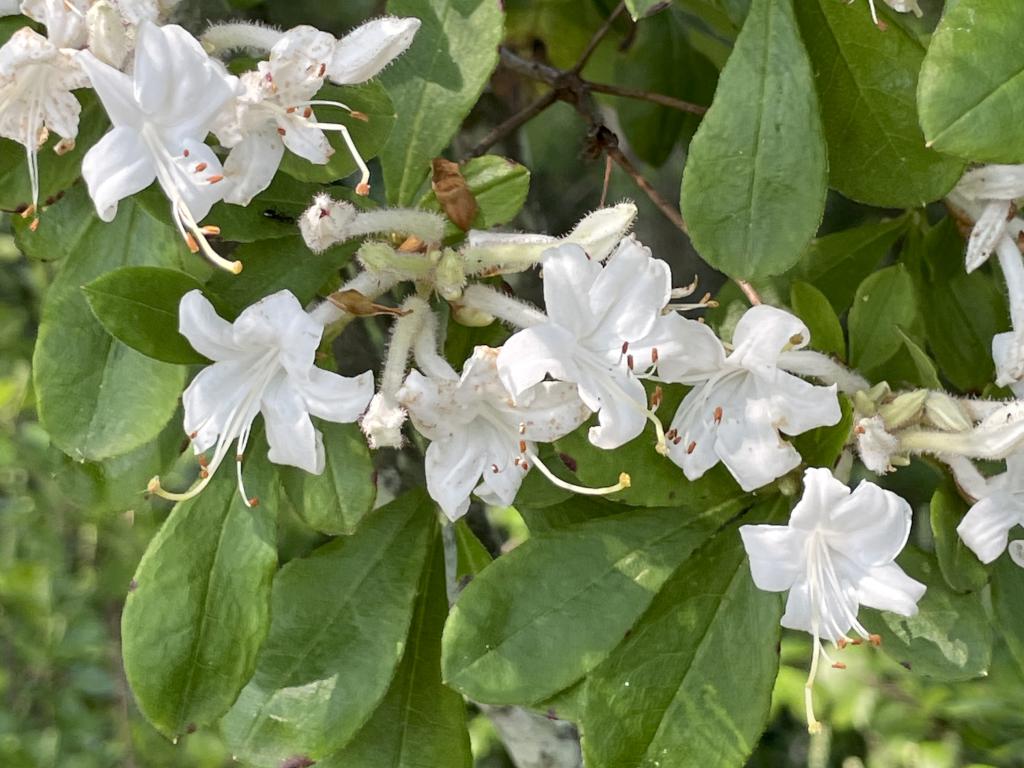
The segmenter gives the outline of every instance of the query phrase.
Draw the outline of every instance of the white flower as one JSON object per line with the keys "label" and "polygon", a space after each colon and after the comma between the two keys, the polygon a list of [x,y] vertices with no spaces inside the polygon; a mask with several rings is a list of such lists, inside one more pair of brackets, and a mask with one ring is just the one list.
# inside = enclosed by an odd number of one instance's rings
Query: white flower
{"label": "white flower", "polygon": [[590,442],[608,450],[620,446],[641,434],[648,419],[657,421],[647,406],[646,391],[633,371],[653,362],[648,358],[636,357],[629,347],[651,334],[671,296],[671,277],[667,263],[651,257],[649,249],[630,238],[624,239],[605,265],[591,259],[580,245],[564,244],[546,251],[542,259],[546,319],[513,335],[502,348],[497,362],[501,380],[516,399],[547,376],[577,384],[581,398],[592,411],[598,413],[599,425],[589,429]]}
{"label": "white flower", "polygon": [[365,23],[348,33],[336,43],[331,57],[327,64],[327,78],[339,85],[357,84],[364,82],[375,76],[396,58],[409,48],[421,24],[420,20],[416,18],[383,17]]}
{"label": "white flower", "polygon": [[202,251],[215,264],[236,273],[242,268],[240,262],[229,263],[213,252],[204,235],[217,230],[201,228],[197,223],[224,194],[223,173],[215,153],[203,142],[215,115],[234,94],[235,79],[228,76],[220,64],[210,59],[196,40],[181,27],[170,25],[159,27],[144,21],[139,29],[131,78],[87,52],[79,53],[79,60],[88,74],[114,126],[86,155],[81,169],[100,218],[110,222],[116,214],[118,201],[141,190],[157,180],[171,202],[172,218],[192,252]]}
{"label": "white flower", "polygon": [[61,50],[51,41],[25,26],[14,33],[0,49],[0,135],[23,145],[26,149],[32,196],[32,214],[38,209],[39,187],[37,152],[47,140],[51,130],[65,139],[64,148],[77,137],[80,105],[71,90],[87,86],[88,81],[71,54]]}
{"label": "white flower", "polygon": [[669,430],[669,457],[694,481],[722,460],[744,490],[754,490],[799,466],[800,454],[778,434],[797,435],[816,427],[834,425],[842,417],[835,386],[815,386],[779,368],[780,353],[807,345],[810,332],[799,319],[780,309],[761,304],[746,311],[735,328],[732,352],[727,355],[724,346],[705,325],[680,318],[675,325],[685,353],[659,362],[659,377],[669,381],[695,385],[679,406]]}
{"label": "white flower", "polygon": [[744,525],[740,530],[754,582],[760,589],[774,592],[789,591],[785,613],[781,621],[784,627],[806,631],[814,637],[814,653],[808,685],[807,714],[810,730],[818,730],[810,699],[810,687],[813,682],[823,639],[842,647],[851,641],[847,634],[852,631],[877,645],[879,638],[870,634],[857,619],[860,604],[910,617],[915,614],[926,587],[908,576],[894,561],[907,542],[911,524],[911,507],[898,495],[863,480],[853,492],[833,477],[829,469],[809,469],[805,472],[803,496],[793,510],[788,525]]}
{"label": "white flower", "polygon": [[549,442],[559,439],[577,428],[591,414],[580,399],[574,385],[562,382],[543,382],[524,392],[514,401],[501,383],[496,365],[499,350],[479,345],[464,366],[461,377],[426,376],[415,370],[411,371],[398,395],[399,402],[405,406],[417,430],[431,441],[425,459],[428,492],[452,521],[467,513],[471,491],[490,504],[506,506],[512,504],[528,469],[536,464],[546,476],[551,474],[536,456],[536,441]]}
{"label": "white flower", "polygon": [[[1010,530],[1018,525],[1024,525],[1024,454],[1016,453],[1006,458],[1006,472],[987,479],[984,489],[984,495],[973,505],[957,527],[958,535],[983,563],[990,563],[997,559],[1007,547]],[[1011,549],[1011,555],[1020,554]]]}
{"label": "white flower", "polygon": [[[894,10],[901,13],[913,12],[919,19],[923,14],[918,1],[919,0],[884,0],[885,3]],[[874,0],[868,0],[871,12],[872,18],[876,26],[882,26],[878,18]]]}
{"label": "white flower", "polygon": [[164,491],[155,477],[149,490],[174,501],[192,497],[202,490],[235,443],[240,494],[249,503],[241,482],[241,461],[254,419],[263,413],[270,461],[321,474],[325,461],[322,436],[312,423],[310,415],[338,423],[353,423],[366,407],[373,392],[373,376],[369,371],[351,379],[315,367],[314,356],[324,328],[305,311],[294,296],[286,289],[265,298],[243,311],[232,324],[219,317],[210,302],[198,291],[187,292],[180,302],[179,329],[197,351],[214,361],[197,375],[183,394],[184,428],[197,455],[214,448],[209,462],[202,461],[201,479],[190,491],[180,494]]}
{"label": "white flower", "polygon": [[47,39],[59,48],[79,48],[86,42],[85,14],[89,3],[82,0],[24,0],[21,4],[21,13],[45,26],[47,30]]}

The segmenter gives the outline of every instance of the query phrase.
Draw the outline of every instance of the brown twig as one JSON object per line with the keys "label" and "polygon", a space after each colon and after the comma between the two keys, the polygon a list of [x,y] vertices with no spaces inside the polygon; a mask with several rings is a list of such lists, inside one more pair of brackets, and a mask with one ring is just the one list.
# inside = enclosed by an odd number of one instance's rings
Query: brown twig
{"label": "brown twig", "polygon": [[664,198],[645,178],[620,149],[616,146],[605,147],[606,152],[648,197],[658,208],[667,219],[685,234],[688,234],[686,225],[677,207]]}
{"label": "brown twig", "polygon": [[586,80],[585,85],[586,89],[592,92],[607,94],[620,97],[646,101],[691,114],[702,115],[707,112],[708,107],[678,99],[664,94],[623,87],[615,85],[590,82]]}
{"label": "brown twig", "polygon": [[739,279],[733,279],[750,302],[753,307],[762,304],[762,300],[754,287],[747,281]]}
{"label": "brown twig", "polygon": [[470,158],[482,156],[490,147],[510,134],[527,122],[541,113],[558,100],[556,91],[550,91],[504,121],[493,129],[478,142],[469,152],[466,157]]}
{"label": "brown twig", "polygon": [[622,0],[609,15],[591,39],[575,65],[570,71],[574,74],[579,75],[601,42],[611,29],[616,19],[625,9],[625,0]]}

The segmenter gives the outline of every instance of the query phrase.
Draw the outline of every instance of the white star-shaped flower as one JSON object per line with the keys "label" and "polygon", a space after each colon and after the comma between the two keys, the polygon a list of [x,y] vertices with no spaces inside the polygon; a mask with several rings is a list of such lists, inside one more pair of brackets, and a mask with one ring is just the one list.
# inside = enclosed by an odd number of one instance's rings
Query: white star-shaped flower
{"label": "white star-shaped flower", "polygon": [[[983,563],[993,562],[1007,549],[1010,530],[1018,525],[1024,525],[1024,454],[1016,453],[1006,458],[1006,472],[987,479],[984,489],[985,493],[969,510],[957,528],[958,535]],[[1018,564],[1024,566],[1024,561],[1019,560],[1020,552],[1011,547],[1011,555]]]}
{"label": "white star-shaped flower", "polygon": [[536,442],[552,442],[570,433],[586,420],[591,413],[580,399],[575,386],[564,382],[542,382],[524,392],[514,401],[500,381],[496,364],[499,350],[479,345],[464,366],[461,377],[426,376],[415,370],[411,371],[398,395],[399,403],[406,408],[416,429],[431,441],[425,457],[427,487],[430,494],[452,521],[467,513],[471,491],[489,503],[505,506],[512,504],[527,471],[536,464],[546,476],[553,477],[537,456]]}
{"label": "white star-shaped flower", "polygon": [[50,40],[27,27],[16,31],[0,49],[0,135],[19,143],[26,148],[32,197],[31,214],[37,210],[39,199],[38,151],[46,142],[51,130],[66,140],[57,146],[58,150],[69,149],[77,135],[81,107],[71,90],[88,86],[88,79],[76,63],[72,54],[62,50]]}
{"label": "white star-shaped flower", "polygon": [[[887,6],[900,13],[906,13],[911,12],[919,18],[923,16],[918,0],[884,0]],[[868,0],[870,8],[872,19],[876,26],[883,26],[878,17],[874,0]]]}
{"label": "white star-shaped flower", "polygon": [[197,375],[183,394],[184,426],[197,456],[213,449],[210,461],[202,461],[201,479],[191,490],[181,494],[164,491],[155,477],[149,490],[174,501],[189,498],[202,490],[236,442],[240,493],[250,503],[241,484],[241,461],[255,416],[263,414],[271,462],[295,466],[317,475],[323,471],[325,459],[321,433],[312,425],[311,415],[337,423],[353,423],[363,413],[373,393],[373,376],[369,371],[350,379],[314,366],[314,357],[324,326],[312,318],[286,289],[265,298],[243,311],[232,324],[219,317],[210,302],[198,291],[190,291],[180,301],[179,330],[199,353],[214,361]]}
{"label": "white star-shaped flower", "polygon": [[851,631],[877,645],[879,638],[869,633],[856,618],[861,605],[912,617],[927,587],[911,578],[893,561],[905,545],[911,528],[911,507],[899,496],[863,480],[853,492],[826,469],[811,468],[804,474],[804,493],[792,512],[788,525],[746,525],[739,528],[755,585],[762,590],[789,593],[781,626],[808,632],[814,637],[814,653],[808,687],[807,714],[810,730],[818,729],[809,697],[824,639],[842,647],[853,641],[848,635]]}
{"label": "white star-shaped flower", "polygon": [[773,307],[761,305],[748,309],[735,328],[732,352],[728,352],[708,327],[680,317],[671,326],[684,353],[669,356],[659,362],[659,376],[666,381],[695,385],[681,403],[668,430],[670,458],[694,481],[722,460],[744,490],[753,490],[789,472],[800,464],[800,454],[778,434],[797,435],[817,427],[835,425],[841,417],[836,386],[815,386],[785,371],[778,365],[781,352],[806,346],[810,336],[807,327],[793,315]]}
{"label": "white star-shaped flower", "polygon": [[204,142],[215,116],[234,95],[236,82],[218,62],[213,61],[191,35],[176,24],[159,27],[145,21],[139,27],[132,77],[124,74],[85,51],[78,55],[114,126],[88,153],[82,161],[83,175],[101,220],[110,221],[115,217],[118,202],[157,181],[171,202],[172,218],[192,252],[201,251],[217,265],[236,273],[241,270],[240,262],[228,262],[214,252],[204,236],[217,230],[200,227],[198,223],[224,194],[223,171],[216,155]]}
{"label": "white star-shaped flower", "polygon": [[641,434],[648,419],[657,421],[648,407],[646,391],[633,369],[653,362],[630,351],[631,345],[643,341],[654,329],[671,297],[671,276],[667,263],[651,257],[650,250],[631,238],[625,238],[605,264],[591,259],[580,245],[564,244],[546,251],[542,259],[546,320],[516,333],[504,344],[498,357],[498,367],[502,382],[516,399],[548,376],[577,385],[583,402],[598,415],[599,425],[591,428],[588,436],[594,445],[608,449],[617,448]]}

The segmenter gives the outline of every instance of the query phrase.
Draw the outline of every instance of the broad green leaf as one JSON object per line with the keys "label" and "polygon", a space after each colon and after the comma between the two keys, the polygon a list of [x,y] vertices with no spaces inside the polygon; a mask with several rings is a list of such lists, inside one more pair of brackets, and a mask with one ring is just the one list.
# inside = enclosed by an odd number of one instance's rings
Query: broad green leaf
{"label": "broad green leaf", "polygon": [[841,360],[846,360],[846,346],[842,327],[834,309],[825,295],[811,284],[795,280],[790,287],[790,304],[794,312],[807,326],[810,332],[810,347],[834,356]]}
{"label": "broad green leaf", "polygon": [[[460,169],[469,189],[473,194],[479,208],[477,215],[472,224],[474,229],[487,229],[510,222],[521,210],[529,193],[530,173],[526,167],[506,158],[493,155],[485,155],[468,161]],[[418,207],[434,211],[442,210],[434,192],[430,190],[420,199]],[[445,239],[461,237],[465,234],[450,221],[446,223]]]}
{"label": "broad green leaf", "polygon": [[[82,107],[75,148],[59,157],[53,150],[61,138],[53,133],[37,153],[40,189],[39,204],[46,207],[71,186],[80,175],[81,162],[86,152],[103,134],[109,126],[106,115],[98,99],[90,90],[82,89],[75,93]],[[17,210],[31,205],[32,197],[26,149],[20,144],[3,137],[0,141],[0,209]],[[59,218],[45,210],[40,213],[38,231],[52,225],[50,220]],[[22,219],[18,219],[19,228],[26,228],[32,218]],[[21,18],[19,26],[24,26],[25,19]]]}
{"label": "broad green leaf", "polygon": [[[327,83],[318,93],[316,99],[340,102],[365,115],[367,120],[357,119],[345,110],[328,106],[315,106],[315,112],[319,122],[345,125],[357,149],[365,161],[377,156],[388,139],[396,120],[396,109],[387,91],[380,83],[375,81],[341,87]],[[317,165],[286,150],[280,166],[281,171],[299,181],[325,183],[345,178],[357,170],[357,164],[345,142],[337,131],[328,131],[327,136],[335,152],[325,165]]]}
{"label": "broad green leaf", "polygon": [[497,704],[538,702],[562,690],[600,663],[622,638],[673,569],[720,526],[744,507],[744,495],[710,508],[695,506],[656,510],[633,511],[536,535],[486,568],[460,595],[446,624],[442,659],[445,681],[474,700]]}
{"label": "broad green leaf", "polygon": [[202,290],[202,285],[192,277],[179,271],[156,267],[124,267],[103,275],[82,287],[89,305],[97,319],[112,336],[148,357],[166,362],[183,364],[208,362],[205,357],[196,352],[178,330],[178,309],[182,296],[192,290]]}
{"label": "broad green leaf", "polygon": [[194,499],[179,503],[151,542],[135,574],[122,616],[122,638],[125,672],[140,710],[163,735],[173,738],[217,721],[230,707],[253,672],[258,650],[269,627],[271,583],[276,566],[276,477],[260,440],[243,468],[246,491],[257,496],[260,503],[250,508],[242,501],[233,466],[222,466],[208,486]]}
{"label": "broad green leaf", "polygon": [[991,597],[995,625],[1001,634],[1018,665],[1024,670],[1024,614],[1021,610],[1020,597],[1024,590],[1024,570],[1011,559],[1008,553],[1004,552],[993,564],[991,587]]}
{"label": "broad green leaf", "polygon": [[974,553],[969,550],[957,534],[956,529],[968,510],[968,504],[962,499],[951,481],[946,480],[936,490],[932,497],[930,505],[930,522],[935,548],[935,552],[939,568],[947,584],[956,592],[972,592],[980,589],[988,582],[988,574]]}
{"label": "broad green leaf", "polygon": [[[710,61],[691,46],[687,33],[687,20],[680,11],[670,9],[656,18],[637,25],[636,39],[627,50],[618,52],[614,61],[614,83],[619,86],[672,96],[685,101],[706,106],[712,103],[719,71]],[[630,146],[639,158],[656,167],[664,163],[678,143],[690,139],[701,121],[699,116],[638,99],[616,98],[613,102]]]}
{"label": "broad green leaf", "polygon": [[36,230],[32,231],[29,226],[29,221],[20,217],[11,217],[12,228],[18,248],[29,258],[40,261],[57,261],[66,257],[86,235],[86,231],[98,225],[92,202],[83,183],[75,186],[45,211]]}
{"label": "broad green leaf", "polygon": [[105,273],[123,266],[140,265],[174,267],[190,255],[175,231],[156,221],[131,200],[124,200],[113,223],[100,222],[86,198],[64,214],[86,220],[70,228],[76,236],[66,244],[69,254],[46,295],[33,364],[40,419],[55,444],[74,458],[100,460],[128,452],[154,438],[174,413],[187,374],[184,368],[150,359],[111,337],[91,312],[80,287]]}
{"label": "broad green leaf", "polygon": [[442,684],[441,677],[441,635],[448,609],[443,548],[439,536],[434,536],[431,552],[428,556],[404,654],[386,695],[369,721],[344,749],[317,763],[318,768],[424,768],[431,766],[450,768],[472,768],[473,762],[466,722],[466,706],[461,696]]}
{"label": "broad green leaf", "polygon": [[903,346],[903,339],[895,331],[896,325],[905,329],[913,327],[918,320],[918,307],[912,279],[904,265],[896,265],[873,273],[858,286],[849,317],[850,351],[851,362],[857,369],[866,372],[883,364]]}
{"label": "broad green leaf", "polygon": [[493,560],[490,554],[473,532],[464,518],[455,523],[452,528],[456,546],[457,558],[456,577],[460,580],[467,578],[474,578],[488,566]]}
{"label": "broad green leaf", "polygon": [[358,243],[353,241],[333,247],[320,254],[311,253],[300,235],[242,244],[231,255],[243,263],[243,270],[238,276],[219,271],[210,279],[207,288],[215,302],[237,314],[260,299],[283,289],[289,290],[303,303],[310,302],[318,292],[351,258]]}
{"label": "broad green leaf", "polygon": [[895,660],[905,665],[916,675],[943,681],[965,680],[985,675],[991,659],[992,631],[979,594],[957,594],[947,587],[934,560],[919,551],[908,548],[900,558],[900,564],[910,576],[927,585],[927,592],[918,604],[918,613],[912,618],[862,607],[860,619],[865,627],[881,636],[883,651]]}
{"label": "broad green leaf", "polygon": [[741,26],[752,5],[752,0],[675,0],[677,5],[695,14],[701,19],[715,26],[723,34],[733,38]]}
{"label": "broad green leaf", "polygon": [[503,36],[503,9],[496,0],[389,0],[386,11],[394,16],[420,18],[422,24],[410,49],[381,74],[381,79],[391,96],[397,113],[396,125],[380,154],[388,199],[391,204],[408,205],[414,201],[430,170],[430,161],[444,150],[484,88],[498,60],[498,46]]}
{"label": "broad green leaf", "polygon": [[357,425],[318,422],[317,427],[323,434],[326,467],[321,475],[314,475],[298,468],[283,466],[279,471],[285,492],[299,516],[313,528],[328,535],[351,534],[373,507],[376,497],[376,474],[365,439]]}
{"label": "broad green leaf", "polygon": [[682,184],[682,211],[696,249],[708,263],[734,277],[755,278],[779,274],[795,264],[821,222],[827,188],[826,150],[810,64],[796,27],[791,0],[754,0],[734,49],[722,73],[713,103],[692,141]]}
{"label": "broad green leaf", "polygon": [[[766,724],[779,660],[778,644],[783,603],[779,595],[759,590],[752,581],[737,527],[727,527],[684,562],[665,583],[624,642],[586,679],[582,723],[585,764],[591,768],[630,766],[660,766],[664,768],[730,768],[745,764]],[[766,503],[778,518],[789,507],[786,498]]]}
{"label": "broad green leaf", "polygon": [[850,438],[853,425],[853,408],[851,402],[847,396],[840,394],[839,399],[841,410],[841,420],[834,426],[819,427],[792,438],[791,442],[800,454],[805,464],[811,467],[833,467]]}
{"label": "broad green leaf", "polygon": [[936,149],[974,162],[1003,163],[1024,163],[1024,140],[1019,131],[1007,130],[1007,126],[1019,125],[1024,118],[1024,43],[1018,34],[1024,26],[1024,5],[1014,0],[960,0],[949,4],[933,36],[923,63],[917,96],[920,107],[920,121],[930,145]]}
{"label": "broad green leaf", "polygon": [[964,167],[963,162],[927,149],[918,121],[915,98],[917,76],[925,53],[921,45],[900,26],[891,22],[884,30],[866,21],[862,2],[847,3],[836,0],[800,0],[796,6],[801,28],[814,68],[828,148],[829,184],[851,199],[882,207],[914,207],[941,198],[956,183]]}
{"label": "broad green leaf", "polygon": [[942,385],[939,379],[936,365],[918,343],[912,338],[900,326],[894,329],[902,342],[907,352],[907,360],[913,365],[914,375],[907,379],[930,389],[941,389]]}
{"label": "broad green leaf", "polygon": [[278,768],[284,760],[302,755],[317,761],[345,746],[376,709],[402,656],[429,542],[436,528],[434,509],[422,491],[413,491],[372,513],[353,536],[335,539],[307,557],[288,562],[274,580],[271,630],[258,656],[255,674],[221,723],[226,742],[239,759],[258,768]]}
{"label": "broad green leaf", "polygon": [[203,222],[220,227],[220,239],[235,242],[248,242],[295,235],[298,219],[302,213],[312,205],[314,195],[321,190],[319,185],[301,182],[285,174],[278,174],[268,188],[260,193],[246,207],[222,202],[215,205]]}
{"label": "broad green leaf", "polygon": [[996,377],[991,352],[991,340],[995,334],[1009,329],[1005,294],[992,275],[984,270],[977,270],[968,276],[963,267],[964,242],[951,217],[946,217],[927,234],[924,248],[925,276],[919,287],[923,304],[932,309],[923,315],[930,348],[944,375],[960,390],[979,392]]}
{"label": "broad green leaf", "polygon": [[820,237],[811,243],[794,272],[797,276],[823,293],[830,301],[837,314],[841,314],[850,307],[857,286],[872,273],[907,228],[907,217],[874,222]]}
{"label": "broad green leaf", "polygon": [[561,500],[550,504],[532,505],[517,499],[517,510],[532,535],[570,527],[574,525],[623,513],[622,505],[597,497],[571,494]]}

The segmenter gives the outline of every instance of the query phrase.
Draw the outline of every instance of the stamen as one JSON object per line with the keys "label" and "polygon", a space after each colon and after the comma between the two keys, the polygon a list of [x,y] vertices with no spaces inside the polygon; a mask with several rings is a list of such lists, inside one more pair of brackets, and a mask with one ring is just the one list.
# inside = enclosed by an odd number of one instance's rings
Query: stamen
{"label": "stamen", "polygon": [[[629,488],[631,484],[631,479],[628,473],[620,473],[618,481],[615,485],[598,488],[594,488],[573,484],[558,478],[539,458],[536,454],[529,452],[529,457],[548,480],[558,487],[578,494],[596,496],[612,494]],[[522,465],[524,470],[529,468],[527,462],[523,460]]]}
{"label": "stamen", "polygon": [[716,425],[721,423],[723,416],[723,410],[721,406],[717,406],[714,410],[713,414],[714,422]]}
{"label": "stamen", "polygon": [[688,445],[686,451],[687,455],[691,455],[694,451],[696,447],[696,443],[695,441],[691,441]]}
{"label": "stamen", "polygon": [[196,164],[194,168],[194,172],[198,173],[206,170],[209,165],[205,162],[201,162]]}
{"label": "stamen", "polygon": [[212,175],[207,178],[207,182],[210,184],[214,184],[218,183],[223,180],[224,176],[222,175]]}

